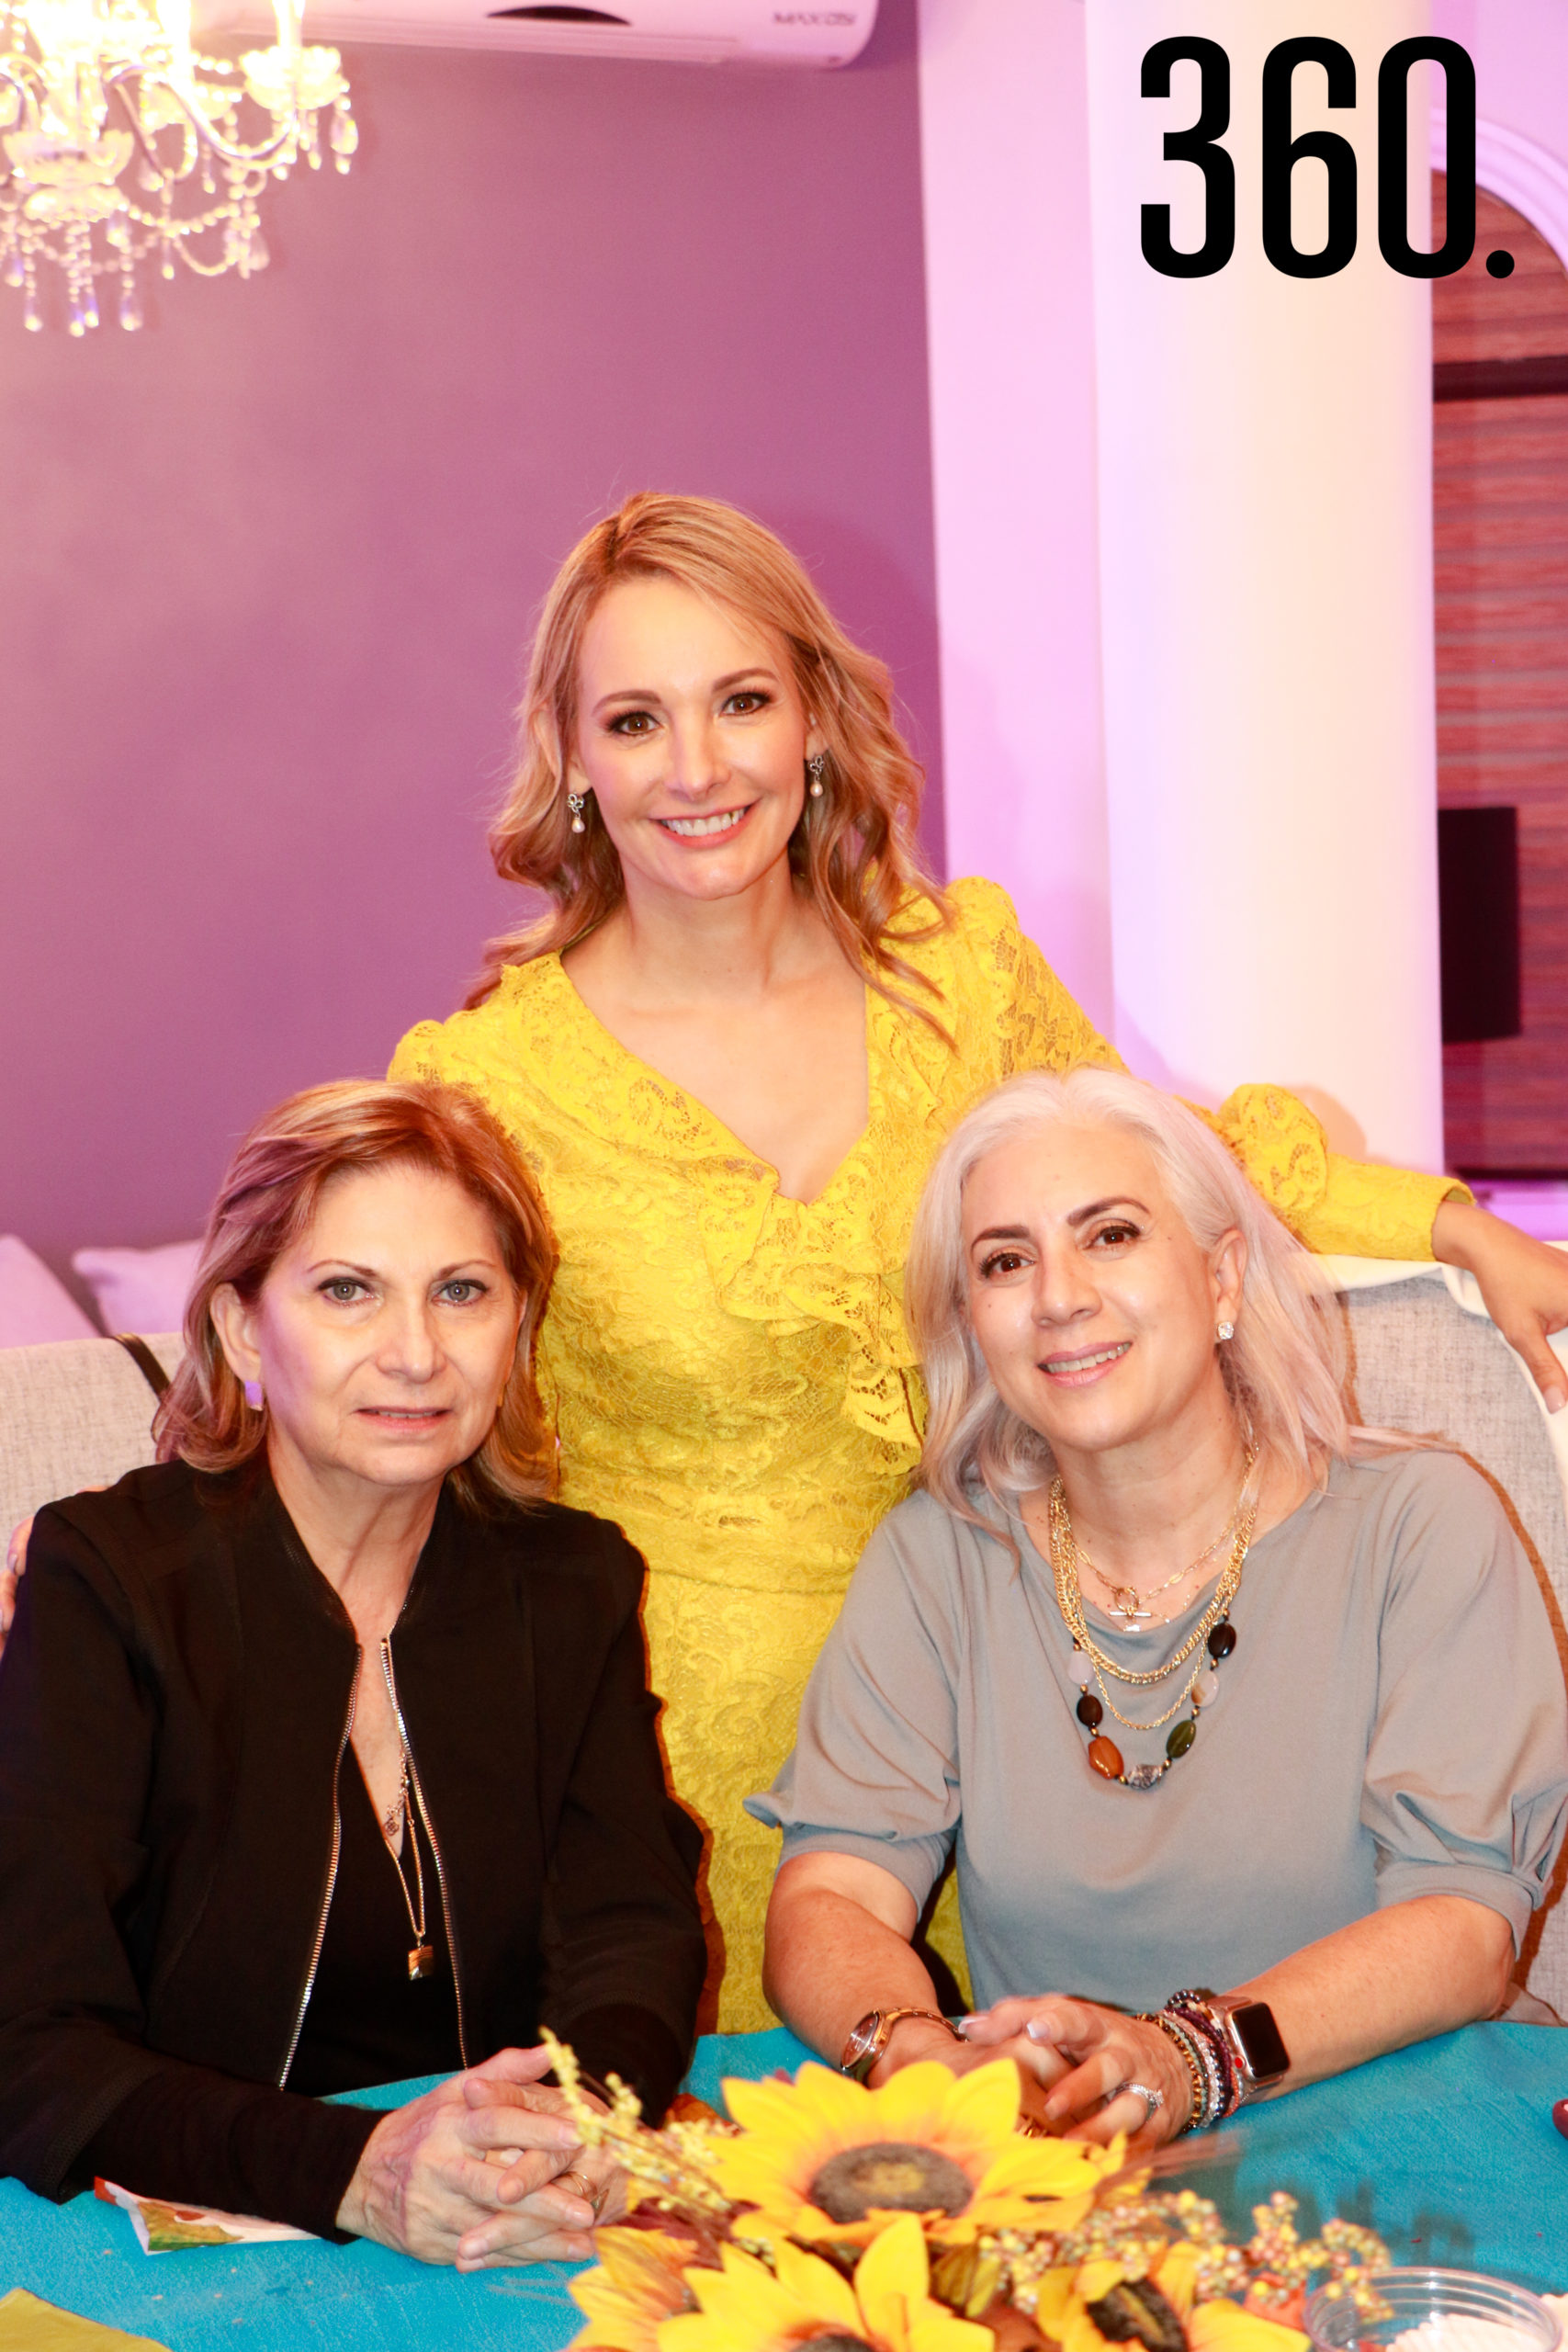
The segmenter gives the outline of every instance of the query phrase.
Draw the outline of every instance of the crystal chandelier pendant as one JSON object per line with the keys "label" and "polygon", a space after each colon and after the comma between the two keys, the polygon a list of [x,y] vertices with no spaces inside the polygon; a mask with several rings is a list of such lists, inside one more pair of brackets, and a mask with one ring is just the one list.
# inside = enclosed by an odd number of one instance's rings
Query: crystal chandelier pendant
{"label": "crystal chandelier pendant", "polygon": [[182,263],[197,276],[252,275],[268,263],[257,201],[272,179],[283,180],[300,158],[319,169],[324,143],[338,172],[347,172],[358,138],[338,51],[301,43],[300,0],[274,0],[277,42],[232,60],[208,55],[192,45],[191,0],[0,0],[0,280],[22,292],[25,327],[40,330],[39,264],[61,273],[69,333],[81,337],[98,325],[100,281],[124,330],[144,323],[136,272],[143,260],[169,280]]}

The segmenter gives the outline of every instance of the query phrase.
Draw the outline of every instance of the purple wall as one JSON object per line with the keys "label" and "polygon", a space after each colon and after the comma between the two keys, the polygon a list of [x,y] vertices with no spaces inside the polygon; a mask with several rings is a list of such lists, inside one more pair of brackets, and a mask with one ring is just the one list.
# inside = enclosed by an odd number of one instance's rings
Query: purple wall
{"label": "purple wall", "polygon": [[560,554],[606,504],[642,485],[720,494],[757,511],[805,556],[850,628],[891,661],[921,755],[934,763],[938,740],[913,0],[882,0],[882,24],[860,63],[838,74],[762,74],[376,49],[348,57],[365,141],[351,177],[300,175],[269,202],[274,267],[260,280],[160,287],[145,334],[26,335],[17,297],[0,290],[0,663],[7,768],[0,794],[0,1220],[56,1262],[82,1243],[152,1243],[195,1231],[232,1138],[276,1096],[328,1076],[378,1072],[408,1023],[451,1010],[507,904],[482,850],[482,824],[500,785],[528,619]]}

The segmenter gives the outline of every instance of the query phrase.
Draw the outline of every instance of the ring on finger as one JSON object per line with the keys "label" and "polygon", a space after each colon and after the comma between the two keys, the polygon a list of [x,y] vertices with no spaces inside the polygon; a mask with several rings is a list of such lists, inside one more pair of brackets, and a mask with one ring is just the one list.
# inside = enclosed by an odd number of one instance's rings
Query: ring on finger
{"label": "ring on finger", "polygon": [[1163,2108],[1165,2101],[1163,2090],[1132,2079],[1125,2079],[1117,2086],[1107,2101],[1107,2107],[1124,2094],[1135,2095],[1145,2102],[1145,2112],[1137,2129],[1141,2131],[1146,2127],[1156,2113]]}
{"label": "ring on finger", "polygon": [[558,2177],[558,2185],[563,2188],[571,2183],[579,2184],[574,2192],[589,2204],[597,2218],[603,2199],[604,2192],[602,2188],[596,2189],[586,2175],[573,2166]]}

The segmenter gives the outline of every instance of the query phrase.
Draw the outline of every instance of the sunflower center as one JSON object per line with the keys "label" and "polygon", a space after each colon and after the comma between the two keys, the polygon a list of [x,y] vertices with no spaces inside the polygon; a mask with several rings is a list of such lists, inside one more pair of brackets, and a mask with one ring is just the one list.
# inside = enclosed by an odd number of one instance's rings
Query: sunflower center
{"label": "sunflower center", "polygon": [[1104,2297],[1086,2306],[1089,2316],[1108,2342],[1142,2347],[1142,2352],[1187,2352],[1187,2337],[1179,2318],[1172,2305],[1150,2279],[1145,2278],[1114,2284]]}
{"label": "sunflower center", "polygon": [[803,2346],[808,2346],[812,2352],[871,2352],[866,2339],[838,2331],[828,2331],[800,2340]]}
{"label": "sunflower center", "polygon": [[808,2189],[812,2202],[833,2221],[843,2223],[862,2222],[874,2210],[921,2212],[936,2209],[953,2216],[965,2211],[973,2198],[973,2183],[961,2167],[937,2150],[919,2143],[873,2143],[844,2149],[830,2156],[815,2176]]}

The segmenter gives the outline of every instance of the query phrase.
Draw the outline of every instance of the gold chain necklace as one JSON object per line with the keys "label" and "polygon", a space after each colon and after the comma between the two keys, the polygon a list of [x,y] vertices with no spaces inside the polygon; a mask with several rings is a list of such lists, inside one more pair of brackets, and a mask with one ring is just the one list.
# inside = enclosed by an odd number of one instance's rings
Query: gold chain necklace
{"label": "gold chain necklace", "polygon": [[[1063,1484],[1059,1475],[1053,1481],[1049,1495],[1049,1544],[1057,1600],[1076,1642],[1100,1671],[1131,1687],[1149,1688],[1165,1679],[1206,1643],[1209,1634],[1225,1613],[1238,1586],[1258,1511],[1257,1499],[1238,1523],[1231,1555],[1211,1602],[1189,1637],[1164,1665],[1149,1671],[1120,1668],[1097,1644],[1086,1620],[1077,1566],[1078,1555]],[[1255,1445],[1248,1451],[1247,1476],[1258,1455]]]}
{"label": "gold chain necklace", "polygon": [[[1243,1510],[1242,1503],[1258,1452],[1254,1444],[1248,1447],[1231,1554],[1213,1600],[1189,1637],[1162,1667],[1143,1672],[1122,1668],[1096,1645],[1086,1621],[1077,1568],[1079,1560],[1062,1480],[1056,1476],[1050,1490],[1049,1541],[1057,1602],[1074,1638],[1073,1679],[1087,1685],[1091,1669],[1105,1705],[1085,1687],[1075,1712],[1090,1735],[1087,1758],[1099,1775],[1136,1790],[1152,1789],[1194,1744],[1201,1704],[1197,1687],[1205,1671],[1214,1672],[1235,1647],[1236,1636],[1227,1613],[1239,1584],[1257,1521],[1260,1495]],[[1107,1672],[1126,1685],[1149,1689],[1183,1667],[1201,1649],[1205,1649],[1174,1702],[1158,1718],[1140,1723],[1123,1715],[1111,1700],[1104,1678]],[[1100,1730],[1105,1706],[1126,1727],[1145,1732],[1165,1725],[1190,1700],[1193,1711],[1168,1736],[1161,1762],[1127,1767],[1116,1745]]]}
{"label": "gold chain necklace", "polygon": [[[419,1838],[419,1815],[423,1813],[415,1790],[415,1803],[410,1804],[410,1778],[406,1749],[402,1760],[399,1806],[381,1824],[384,1838],[397,1871],[413,1940],[407,1957],[409,1981],[413,1982],[434,1974],[434,1950],[427,1936],[425,1890]],[[389,1824],[400,1815],[412,1847],[417,1900],[410,1893],[407,1876]]]}
{"label": "gold chain necklace", "polygon": [[1149,1600],[1188,1580],[1235,1536],[1257,1453],[1255,1448],[1248,1453],[1236,1501],[1223,1531],[1186,1566],[1151,1589],[1115,1582],[1075,1543],[1075,1555],[1078,1570],[1087,1570],[1111,1596],[1111,1612],[1120,1617],[1129,1630],[1135,1622],[1153,1622],[1153,1611],[1137,1605],[1142,1600]]}

